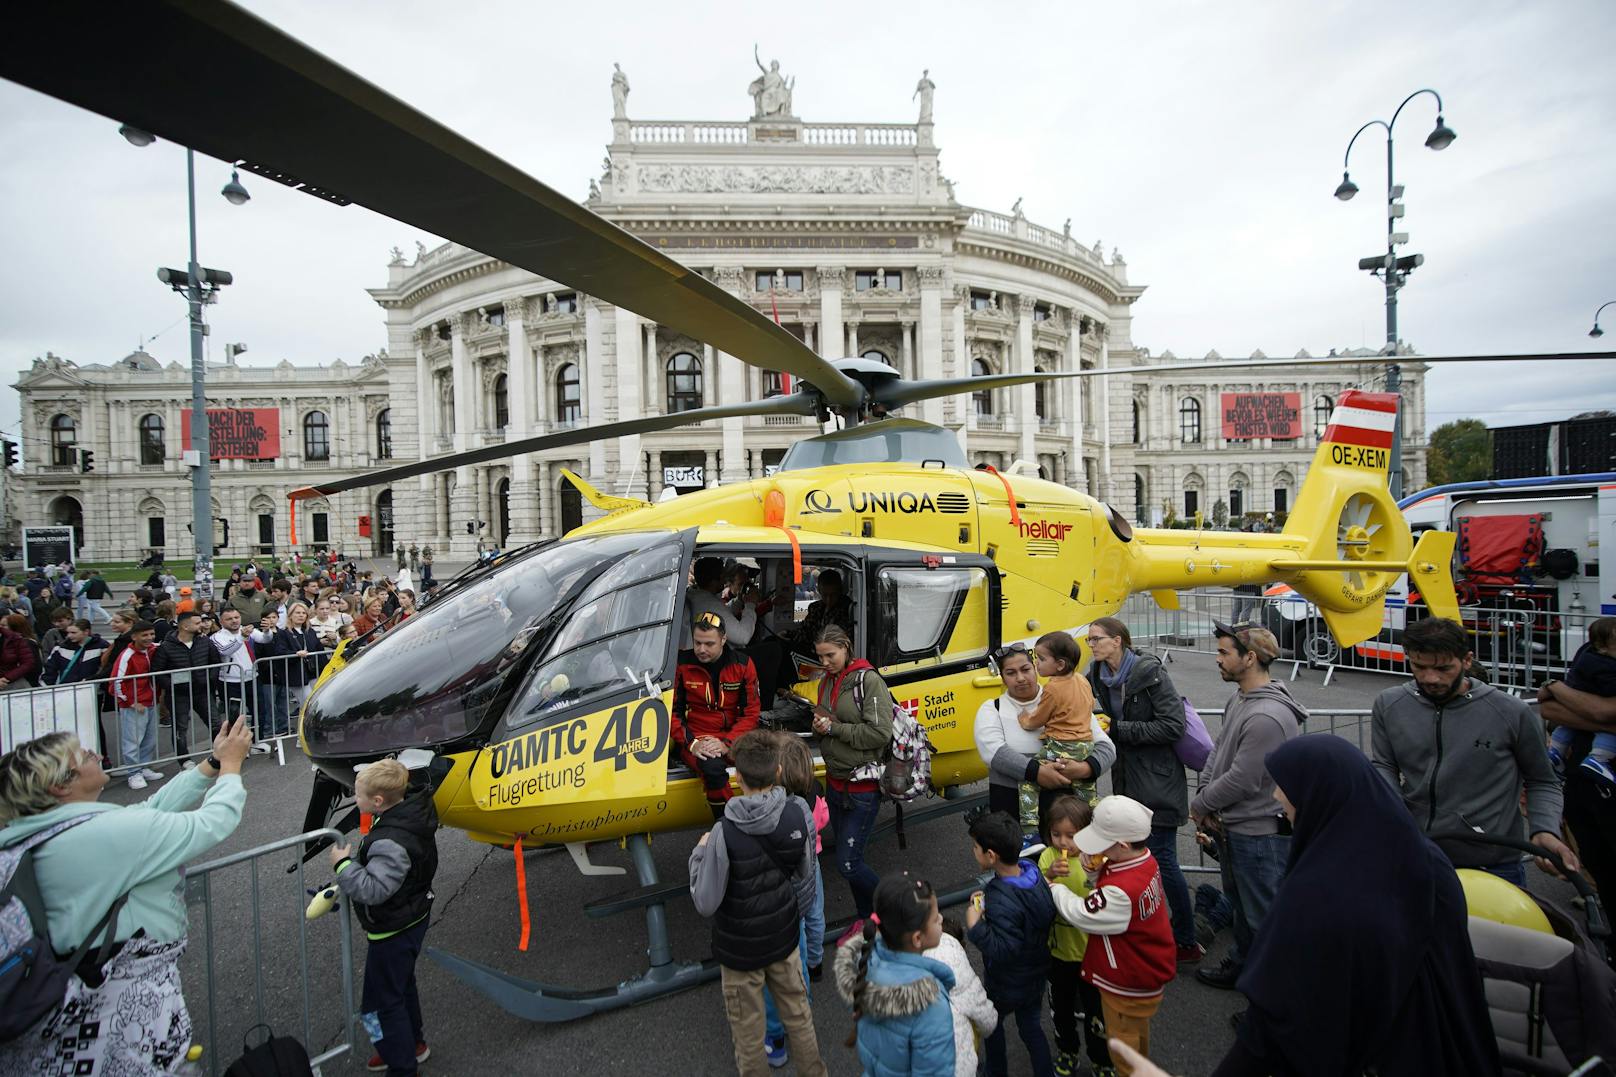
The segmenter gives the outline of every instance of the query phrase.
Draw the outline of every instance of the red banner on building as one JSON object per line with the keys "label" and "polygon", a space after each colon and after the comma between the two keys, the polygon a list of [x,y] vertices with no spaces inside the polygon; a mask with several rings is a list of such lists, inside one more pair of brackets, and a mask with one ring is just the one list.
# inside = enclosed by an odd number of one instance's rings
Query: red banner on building
{"label": "red banner on building", "polygon": [[1227,440],[1246,440],[1260,438],[1270,438],[1278,440],[1294,440],[1302,437],[1301,418],[1301,399],[1299,393],[1222,393],[1221,398],[1221,437]]}
{"label": "red banner on building", "polygon": [[[265,460],[281,456],[279,414],[278,408],[208,408],[210,459],[232,459]],[[187,407],[182,413],[181,437],[183,450],[191,450],[191,410]]]}

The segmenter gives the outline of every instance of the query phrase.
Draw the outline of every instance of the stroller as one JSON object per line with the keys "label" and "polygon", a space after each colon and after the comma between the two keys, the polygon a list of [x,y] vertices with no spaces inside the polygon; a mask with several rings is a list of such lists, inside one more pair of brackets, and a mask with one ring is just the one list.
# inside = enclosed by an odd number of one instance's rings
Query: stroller
{"label": "stroller", "polygon": [[1548,859],[1568,878],[1584,902],[1583,925],[1571,911],[1550,900],[1528,894],[1547,919],[1554,934],[1471,915],[1469,923],[1472,948],[1479,967],[1504,1073],[1510,1077],[1559,1077],[1616,1074],[1616,972],[1610,964],[1611,931],[1599,898],[1581,874],[1566,870],[1557,856],[1527,842],[1464,831],[1449,831],[1429,835],[1440,844],[1463,842],[1493,845]]}

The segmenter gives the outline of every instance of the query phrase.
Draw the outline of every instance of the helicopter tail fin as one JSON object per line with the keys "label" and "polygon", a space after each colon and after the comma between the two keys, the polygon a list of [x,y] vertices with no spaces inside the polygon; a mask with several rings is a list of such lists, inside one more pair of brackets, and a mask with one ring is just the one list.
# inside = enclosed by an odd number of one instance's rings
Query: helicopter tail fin
{"label": "helicopter tail fin", "polygon": [[1341,394],[1283,531],[1286,535],[1303,541],[1298,556],[1275,558],[1269,565],[1316,605],[1336,639],[1345,647],[1373,637],[1381,631],[1386,591],[1401,572],[1409,572],[1411,589],[1417,589],[1437,616],[1457,616],[1450,566],[1454,536],[1430,531],[1415,545],[1406,521],[1386,486],[1398,396],[1352,390]]}
{"label": "helicopter tail fin", "polygon": [[607,494],[597,489],[577,474],[566,468],[560,468],[561,475],[577,489],[583,498],[609,516],[648,506],[649,502],[638,499],[621,497]]}

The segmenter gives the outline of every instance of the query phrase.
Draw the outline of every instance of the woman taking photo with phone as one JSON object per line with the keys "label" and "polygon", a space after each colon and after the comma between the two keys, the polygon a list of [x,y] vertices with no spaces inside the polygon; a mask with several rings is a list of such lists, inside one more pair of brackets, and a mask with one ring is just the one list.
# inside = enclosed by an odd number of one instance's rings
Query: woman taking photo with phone
{"label": "woman taking photo with phone", "polygon": [[856,934],[873,910],[873,897],[880,878],[864,861],[864,850],[880,808],[881,755],[893,737],[892,698],[889,690],[869,661],[854,656],[851,638],[839,625],[831,624],[819,631],[814,648],[824,670],[813,722],[827,774],[827,804],[835,840],[837,871],[850,885],[858,918],[842,938]]}

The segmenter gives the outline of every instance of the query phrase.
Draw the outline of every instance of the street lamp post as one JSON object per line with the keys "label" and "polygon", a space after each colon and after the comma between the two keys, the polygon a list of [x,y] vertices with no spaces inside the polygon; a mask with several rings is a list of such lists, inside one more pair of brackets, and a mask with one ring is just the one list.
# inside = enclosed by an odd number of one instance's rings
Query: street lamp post
{"label": "street lamp post", "polygon": [[1612,300],[1601,305],[1596,311],[1594,319],[1593,326],[1588,335],[1592,338],[1596,339],[1602,336],[1604,331],[1599,327],[1599,319],[1600,315],[1606,308],[1616,304],[1616,300]]}
{"label": "street lamp post", "polygon": [[[204,305],[214,299],[217,289],[232,282],[230,273],[203,268],[198,261],[194,153],[189,147],[186,152],[189,246],[188,264],[183,275],[167,269],[160,269],[158,278],[186,296],[189,310],[192,396],[191,419],[191,443],[196,462],[191,465],[193,513],[192,530],[195,543],[194,572],[195,597],[200,598],[212,596],[214,530],[211,503],[210,433],[205,401]],[[251,198],[234,170],[230,181],[220,192],[233,205],[242,205]],[[119,131],[131,144],[142,148],[155,140],[151,134],[124,124]]]}
{"label": "street lamp post", "polygon": [[[1349,201],[1359,190],[1350,177],[1350,154],[1358,136],[1377,124],[1386,130],[1387,216],[1387,242],[1385,254],[1360,259],[1359,267],[1384,280],[1386,298],[1386,353],[1390,358],[1386,370],[1386,388],[1396,394],[1401,387],[1400,366],[1396,359],[1398,353],[1397,294],[1411,271],[1423,263],[1423,255],[1397,256],[1397,247],[1408,242],[1408,234],[1397,230],[1404,213],[1403,188],[1394,182],[1393,131],[1401,110],[1417,97],[1427,93],[1436,98],[1438,113],[1435,127],[1424,141],[1428,148],[1439,152],[1451,144],[1457,135],[1443,123],[1441,95],[1428,87],[1409,95],[1397,108],[1390,122],[1376,119],[1361,126],[1349,142],[1344,159],[1343,178],[1334,195],[1341,201]],[[1402,408],[1399,400],[1393,433],[1389,471],[1389,483],[1394,498],[1402,497]]]}

